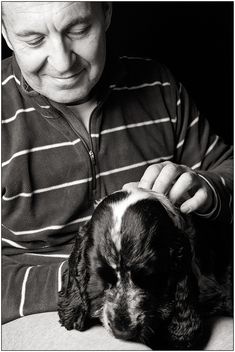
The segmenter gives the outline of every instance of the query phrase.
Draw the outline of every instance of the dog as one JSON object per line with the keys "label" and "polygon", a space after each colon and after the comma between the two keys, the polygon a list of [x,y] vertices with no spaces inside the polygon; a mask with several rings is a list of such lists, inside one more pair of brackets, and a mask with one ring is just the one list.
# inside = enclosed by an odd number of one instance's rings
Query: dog
{"label": "dog", "polygon": [[58,310],[61,325],[68,329],[85,330],[98,319],[114,337],[144,343],[153,349],[201,349],[206,336],[204,325],[205,318],[214,314],[232,315],[232,279],[231,266],[227,262],[221,270],[215,270],[215,259],[211,260],[209,256],[215,258],[209,242],[208,248],[201,244],[199,240],[205,240],[206,236],[198,236],[189,216],[184,216],[164,195],[138,188],[133,190],[115,192],[102,200],[96,208],[91,219],[78,234],[69,261],[68,269],[64,274],[62,280],[62,288],[59,293]]}

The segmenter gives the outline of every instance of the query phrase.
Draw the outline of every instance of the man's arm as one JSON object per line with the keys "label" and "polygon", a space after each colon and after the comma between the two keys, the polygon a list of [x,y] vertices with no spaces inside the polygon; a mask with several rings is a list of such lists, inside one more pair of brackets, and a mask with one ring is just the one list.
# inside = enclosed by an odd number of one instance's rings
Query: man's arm
{"label": "man's arm", "polygon": [[[225,144],[221,137],[214,133],[208,121],[201,115],[196,106],[184,87],[180,83],[178,91],[177,120],[176,132],[177,137],[176,148],[176,159],[178,163],[186,165],[196,174],[200,176],[203,186],[207,191],[206,197],[204,193],[204,202],[198,208],[193,210],[212,219],[216,218],[230,223],[232,216],[232,203],[233,181],[233,148]],[[192,195],[196,195],[197,187],[194,190],[194,183],[191,188]],[[210,204],[211,196],[213,201]]]}
{"label": "man's arm", "polygon": [[167,194],[173,203],[177,204],[184,213],[196,212],[198,215],[212,219],[218,219],[226,222],[230,222],[232,218],[232,199],[233,177],[233,151],[232,147],[226,145],[220,137],[213,133],[207,120],[201,116],[196,106],[182,85],[177,86],[177,84],[169,73],[168,78],[171,82],[172,96],[172,102],[176,107],[173,127],[175,131],[175,153],[173,162],[165,162],[149,166],[144,173],[138,185],[140,187]]}
{"label": "man's arm", "polygon": [[26,259],[27,254],[20,254],[16,256],[7,256],[3,255],[2,260],[2,324],[23,316],[36,313],[54,311],[57,309],[57,296],[61,286],[61,278],[63,272],[67,266],[67,261],[64,259],[60,262],[48,264],[28,264],[29,260],[28,258]]}

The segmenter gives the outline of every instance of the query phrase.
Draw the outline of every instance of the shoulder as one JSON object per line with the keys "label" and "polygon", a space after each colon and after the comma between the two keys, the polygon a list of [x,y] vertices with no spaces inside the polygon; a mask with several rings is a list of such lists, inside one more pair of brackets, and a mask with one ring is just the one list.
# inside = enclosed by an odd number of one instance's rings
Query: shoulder
{"label": "shoulder", "polygon": [[119,58],[122,65],[123,65],[126,72],[125,78],[129,83],[134,84],[139,84],[159,82],[165,84],[168,82],[172,84],[176,84],[174,78],[169,69],[164,65],[154,60],[149,58],[139,57],[133,57],[123,56]]}
{"label": "shoulder", "polygon": [[13,91],[17,89],[16,87],[20,85],[20,77],[17,77],[17,73],[16,75],[13,68],[13,57],[8,57],[10,58],[5,59],[2,61],[1,70],[1,85],[3,97],[8,95],[10,93],[11,95]]}
{"label": "shoulder", "polygon": [[151,92],[154,94],[158,94],[162,96],[167,96],[174,100],[178,90],[178,84],[174,77],[169,70],[165,65],[158,62],[149,58],[123,56],[119,58],[121,70],[120,72],[122,72],[119,78],[110,87],[116,91],[122,91],[139,90],[139,88],[145,88],[147,95]]}
{"label": "shoulder", "polygon": [[15,115],[16,111],[22,108],[24,104],[22,96],[19,89],[20,85],[20,76],[16,74],[13,68],[12,57],[10,57],[2,61],[2,65],[1,69],[2,73],[1,78],[2,105],[2,123],[7,117]]}
{"label": "shoulder", "polygon": [[124,94],[129,96],[132,93],[137,96],[145,103],[154,104],[167,104],[168,108],[175,117],[176,104],[179,94],[179,84],[166,66],[154,60],[147,58],[121,56],[119,60],[122,74],[120,75],[120,79],[110,86],[115,93],[121,92],[122,96]]}
{"label": "shoulder", "polygon": [[10,80],[12,75],[13,75],[13,71],[12,64],[13,57],[12,56],[7,58],[3,60],[2,59],[1,66],[1,71],[2,83],[2,87],[4,87],[9,80]]}
{"label": "shoulder", "polygon": [[1,66],[3,73],[7,68],[7,67],[11,66],[12,61],[13,57],[11,56],[9,57],[8,57],[1,61]]}
{"label": "shoulder", "polygon": [[128,103],[137,100],[144,106],[144,109],[148,111],[149,115],[156,116],[156,112],[160,116],[171,116],[172,120],[174,120],[177,112],[177,104],[179,93],[178,85],[170,71],[165,65],[148,58],[122,56],[119,60],[122,71],[122,75],[120,75],[120,79],[110,86],[113,92],[113,98],[124,98],[123,102]]}

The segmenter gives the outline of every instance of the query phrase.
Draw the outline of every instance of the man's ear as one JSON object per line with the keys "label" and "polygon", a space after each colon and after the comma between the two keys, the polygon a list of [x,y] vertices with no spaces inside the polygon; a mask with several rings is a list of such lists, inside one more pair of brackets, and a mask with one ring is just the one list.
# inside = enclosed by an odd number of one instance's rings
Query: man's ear
{"label": "man's ear", "polygon": [[6,28],[4,23],[2,20],[2,34],[9,48],[13,51],[13,48],[9,40]]}
{"label": "man's ear", "polygon": [[104,13],[105,19],[105,30],[107,31],[109,27],[111,22],[112,12],[112,3],[110,2],[102,2],[102,8]]}

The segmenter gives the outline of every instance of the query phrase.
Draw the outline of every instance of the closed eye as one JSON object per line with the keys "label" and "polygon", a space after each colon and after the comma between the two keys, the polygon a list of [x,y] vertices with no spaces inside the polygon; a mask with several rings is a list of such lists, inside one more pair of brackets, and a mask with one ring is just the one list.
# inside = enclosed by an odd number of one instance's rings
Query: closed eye
{"label": "closed eye", "polygon": [[41,36],[39,37],[38,37],[29,41],[26,42],[28,46],[32,47],[36,47],[41,45],[44,39],[44,38],[45,37]]}
{"label": "closed eye", "polygon": [[74,26],[67,31],[67,34],[72,37],[81,37],[87,34],[89,31],[91,27],[90,24],[89,26],[81,27]]}
{"label": "closed eye", "polygon": [[142,268],[138,270],[132,270],[131,273],[131,277],[134,284],[139,287],[143,289],[149,290],[158,291],[165,287],[165,286],[167,282],[166,277],[167,276],[162,273],[153,270],[149,270],[146,268]]}
{"label": "closed eye", "polygon": [[141,269],[137,270],[132,270],[131,272],[131,276],[133,283],[141,288],[147,288],[151,286],[153,284],[154,280],[154,276],[152,273],[148,273],[147,270]]}
{"label": "closed eye", "polygon": [[99,275],[103,282],[105,286],[113,286],[116,284],[117,280],[118,279],[114,269],[107,265],[103,265],[105,266],[98,267],[97,270],[97,274]]}

